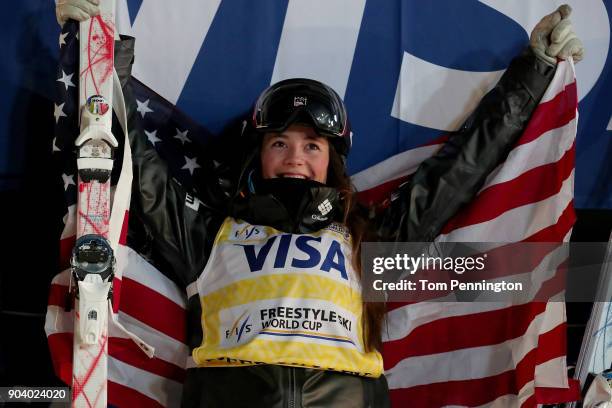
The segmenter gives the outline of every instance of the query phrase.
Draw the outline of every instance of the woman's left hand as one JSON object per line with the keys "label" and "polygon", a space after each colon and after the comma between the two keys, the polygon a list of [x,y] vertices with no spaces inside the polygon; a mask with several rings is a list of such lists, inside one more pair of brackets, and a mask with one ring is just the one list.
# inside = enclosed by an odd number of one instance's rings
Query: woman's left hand
{"label": "woman's left hand", "polygon": [[544,17],[540,21],[534,28],[530,37],[530,45],[535,54],[542,59],[552,64],[556,64],[557,59],[565,59],[572,57],[575,62],[582,60],[584,53],[584,48],[582,43],[574,31],[569,16],[572,10],[570,6],[566,4],[561,6],[554,12]]}

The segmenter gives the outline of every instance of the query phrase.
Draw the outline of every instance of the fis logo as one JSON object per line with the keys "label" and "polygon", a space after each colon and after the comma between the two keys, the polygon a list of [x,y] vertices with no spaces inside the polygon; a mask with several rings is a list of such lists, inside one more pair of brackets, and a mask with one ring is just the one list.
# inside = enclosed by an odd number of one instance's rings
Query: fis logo
{"label": "fis logo", "polygon": [[253,238],[264,238],[265,234],[263,230],[255,226],[247,224],[243,226],[237,225],[236,228],[231,235],[234,240],[247,240]]}
{"label": "fis logo", "polygon": [[293,105],[294,107],[305,106],[307,105],[307,97],[303,96],[295,96],[294,99]]}
{"label": "fis logo", "polygon": [[247,311],[245,311],[235,320],[231,328],[225,331],[225,338],[228,339],[236,338],[236,343],[238,343],[244,334],[251,333],[252,325],[248,323],[250,316],[251,315],[247,315],[245,319],[244,317]]}

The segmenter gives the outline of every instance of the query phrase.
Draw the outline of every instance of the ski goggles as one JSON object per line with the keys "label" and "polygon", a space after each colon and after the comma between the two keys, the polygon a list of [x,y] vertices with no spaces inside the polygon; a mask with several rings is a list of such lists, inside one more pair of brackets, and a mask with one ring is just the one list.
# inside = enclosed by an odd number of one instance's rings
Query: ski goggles
{"label": "ski goggles", "polygon": [[267,89],[261,94],[256,103],[253,114],[253,121],[256,132],[279,132],[285,130],[290,124],[303,122],[311,124],[317,133],[341,143],[334,143],[340,154],[346,155],[351,145],[349,124],[345,107],[339,95],[329,87],[320,82],[308,79],[297,78],[278,82]]}

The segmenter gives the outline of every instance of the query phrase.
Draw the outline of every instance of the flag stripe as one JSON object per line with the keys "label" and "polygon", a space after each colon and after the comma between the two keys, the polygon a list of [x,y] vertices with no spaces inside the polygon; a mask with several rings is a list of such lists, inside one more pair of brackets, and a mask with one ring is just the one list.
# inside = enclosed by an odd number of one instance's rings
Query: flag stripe
{"label": "flag stripe", "polygon": [[472,204],[469,211],[460,211],[444,228],[442,233],[447,234],[454,229],[492,220],[505,212],[528,204],[534,201],[539,201],[550,197],[561,190],[563,183],[573,171],[574,146],[557,162],[541,166],[525,172],[513,180],[497,184],[488,188],[482,192]]}
{"label": "flag stripe", "polygon": [[514,371],[511,370],[494,376],[483,378],[459,381],[450,381],[438,383],[434,383],[403,389],[394,389],[390,390],[390,395],[393,407],[439,407],[447,405],[474,406],[481,405],[502,395],[511,394],[517,394],[517,390],[514,378]]}
{"label": "flag stripe", "polygon": [[534,233],[523,240],[523,242],[553,242],[560,241],[565,242],[558,237],[565,237],[571,230],[576,218],[573,205],[573,199],[567,205],[556,222]]}
{"label": "flag stripe", "polygon": [[[118,317],[122,324],[133,333],[141,338],[147,338],[148,344],[155,348],[155,356],[179,367],[185,368],[185,362],[189,354],[189,349],[186,344],[175,339],[146,325],[142,322],[120,311]],[[119,338],[127,338],[126,335],[118,330],[114,330],[114,324],[111,328],[111,336]],[[143,352],[138,350],[139,355]]]}
{"label": "flag stripe", "polygon": [[109,380],[108,385],[108,402],[110,406],[123,407],[149,407],[153,408],[158,407],[165,407],[157,401],[139,392],[134,388],[129,386],[125,386]]}
{"label": "flag stripe", "polygon": [[181,342],[186,342],[185,309],[170,300],[164,296],[140,283],[128,278],[124,278],[123,283],[123,288],[125,295],[120,307],[122,311],[139,320],[145,324]]}
{"label": "flag stripe", "polygon": [[539,104],[532,116],[527,127],[518,142],[520,144],[528,143],[541,136],[541,134],[548,131],[565,125],[576,117],[577,101],[577,94],[576,83],[572,82],[564,87],[562,91],[555,95],[551,100]]}
{"label": "flag stripe", "polygon": [[[549,304],[543,312],[538,314],[529,322],[526,330],[513,338],[490,344],[467,346],[460,349],[420,355],[412,357],[404,358],[391,368],[387,369],[387,374],[390,388],[403,388],[416,385],[421,385],[428,382],[440,382],[446,379],[457,380],[465,377],[478,378],[496,375],[507,370],[512,361],[518,361],[538,345],[537,336],[538,332],[548,332],[564,322],[564,312]],[[455,364],[462,365],[466,361],[470,361],[470,366],[456,372],[452,375],[448,373],[447,364]],[[490,318],[504,319],[506,325],[513,321],[508,320],[508,316],[500,313],[489,314]],[[402,374],[417,369],[424,375],[409,377]],[[430,342],[432,338],[420,337],[420,341]],[[399,351],[403,357],[408,350],[404,349]],[[416,337],[423,333],[412,333],[411,337]],[[447,339],[436,339],[440,344]]]}
{"label": "flag stripe", "polygon": [[[530,351],[518,363],[516,369],[481,378],[473,378],[455,381],[435,382],[417,386],[390,390],[391,398],[394,406],[414,406],[433,407],[451,405],[471,406],[484,405],[490,401],[494,401],[509,394],[520,394],[521,399],[526,399],[521,406],[535,406],[536,400],[534,396],[533,380],[535,375],[535,358],[540,348],[552,347],[553,351],[548,353],[552,356],[564,355],[565,349],[559,350],[558,343],[558,335],[564,335],[565,325],[561,324],[553,330],[539,337],[538,348]],[[463,369],[469,369],[475,356],[471,356],[468,360],[459,361],[455,364],[462,365]],[[564,367],[564,361],[553,361],[556,371]],[[420,368],[419,373],[423,376],[428,374]],[[507,402],[508,398],[501,398],[501,402]],[[443,366],[441,370],[448,370],[448,366]],[[446,360],[447,364],[452,364],[452,360]],[[490,359],[493,363],[495,357]]]}
{"label": "flag stripe", "polygon": [[109,344],[109,355],[123,362],[146,371],[171,379],[178,382],[183,382],[185,377],[185,370],[182,368],[155,357],[149,358],[138,348],[131,339],[115,338]]}
{"label": "flag stripe", "polygon": [[[140,369],[109,356],[109,373],[112,373],[110,380],[114,383],[133,390],[137,390],[138,396],[141,395],[150,400],[155,401],[162,406],[171,407],[178,407],[180,404],[182,386],[177,382]],[[138,404],[134,406],[151,406],[146,404]],[[130,405],[121,403],[119,406],[128,406]],[[111,403],[118,405],[114,400]]]}
{"label": "flag stripe", "polygon": [[444,242],[519,242],[538,231],[555,224],[572,199],[573,185],[573,171],[568,178],[563,181],[561,189],[559,193],[543,200],[509,210],[494,219],[487,222],[457,228],[446,234],[440,234],[435,241]]}
{"label": "flag stripe", "polygon": [[166,297],[176,304],[183,308],[186,308],[185,292],[179,289],[176,284],[161,273],[130,247],[120,245],[118,249],[117,260],[117,268],[123,270],[123,276],[144,285],[153,290],[161,295]]}
{"label": "flag stripe", "polygon": [[500,165],[489,175],[479,193],[494,185],[512,180],[518,177],[524,172],[540,166],[557,162],[562,158],[566,151],[570,149],[574,143],[574,139],[572,129],[576,129],[576,118],[570,122],[568,126],[554,129],[546,132],[532,142],[514,148],[509,154],[507,161],[516,163],[520,163],[520,166],[508,166]]}
{"label": "flag stripe", "polygon": [[[385,369],[395,366],[402,357],[418,356],[451,351],[463,348],[480,346],[499,343],[522,335],[530,323],[537,315],[545,310],[545,304],[535,303],[512,306],[503,310],[484,312],[472,315],[456,316],[436,320],[420,326],[414,329],[410,336],[397,340],[385,343],[383,347],[385,356]],[[424,344],[421,339],[431,339]],[[470,327],[470,331],[462,330],[466,327]]]}

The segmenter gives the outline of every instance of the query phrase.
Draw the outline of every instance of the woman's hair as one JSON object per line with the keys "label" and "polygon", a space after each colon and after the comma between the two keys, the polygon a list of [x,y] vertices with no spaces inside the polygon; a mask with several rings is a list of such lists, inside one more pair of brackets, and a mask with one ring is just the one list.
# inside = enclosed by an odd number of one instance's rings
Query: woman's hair
{"label": "woman's hair", "polygon": [[[346,173],[345,164],[330,142],[330,156],[327,179],[327,185],[335,188],[339,191],[341,202],[343,202],[343,213],[340,218],[343,224],[348,227],[352,240],[352,265],[360,278],[362,271],[361,264],[361,243],[372,238],[373,233],[368,227],[368,221],[358,206],[356,200],[356,193],[349,177]],[[381,348],[382,342],[381,335],[386,309],[385,302],[367,302],[363,301],[364,344],[367,351]]]}

